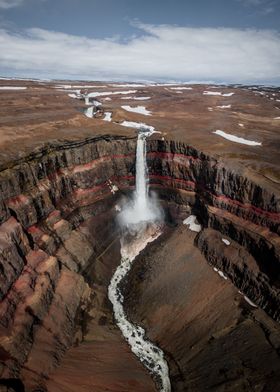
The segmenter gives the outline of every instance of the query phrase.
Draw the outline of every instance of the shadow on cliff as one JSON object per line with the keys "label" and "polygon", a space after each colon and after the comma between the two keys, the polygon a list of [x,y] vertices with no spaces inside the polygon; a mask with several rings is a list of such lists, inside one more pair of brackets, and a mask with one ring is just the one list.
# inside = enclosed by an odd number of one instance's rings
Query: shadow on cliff
{"label": "shadow on cliff", "polygon": [[17,379],[13,379],[11,378],[9,379],[1,379],[0,382],[0,391],[3,392],[25,392],[25,389],[23,384],[21,380]]}

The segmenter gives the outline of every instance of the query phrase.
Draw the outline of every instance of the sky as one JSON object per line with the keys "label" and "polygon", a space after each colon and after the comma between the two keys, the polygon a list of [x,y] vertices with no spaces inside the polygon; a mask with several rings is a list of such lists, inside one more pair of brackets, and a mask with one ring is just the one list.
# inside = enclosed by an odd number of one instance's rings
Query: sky
{"label": "sky", "polygon": [[280,0],[112,0],[0,0],[0,75],[6,76],[96,80],[149,81],[165,81],[200,82],[207,81],[231,83],[272,84],[280,85]]}

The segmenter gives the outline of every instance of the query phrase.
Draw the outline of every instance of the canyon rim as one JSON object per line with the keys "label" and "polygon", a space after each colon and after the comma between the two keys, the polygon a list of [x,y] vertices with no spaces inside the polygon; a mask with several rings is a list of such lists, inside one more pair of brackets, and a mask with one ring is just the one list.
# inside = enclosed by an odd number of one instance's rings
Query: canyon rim
{"label": "canyon rim", "polygon": [[[8,80],[10,85],[26,88],[16,94],[11,90],[3,90],[1,133],[11,135],[3,144],[1,162],[1,389],[12,391],[105,391],[188,391],[200,391],[210,388],[233,391],[267,388],[277,391],[279,383],[279,243],[278,126],[275,103],[280,95],[279,88],[257,87],[260,94],[249,86],[187,85],[177,84],[175,90],[168,85],[145,84],[134,86],[95,82],[92,89],[83,81],[79,91],[69,94],[69,86],[54,82]],[[241,139],[258,141],[255,145],[232,141],[212,132],[218,122]],[[5,108],[11,99],[17,115],[13,117]],[[139,105],[150,110],[150,117],[138,112]],[[135,112],[120,108],[126,99]],[[92,118],[84,114],[88,107],[92,107]],[[90,93],[102,93],[98,102]],[[143,105],[138,98],[149,97]],[[219,108],[221,102],[232,108]],[[79,82],[71,82],[71,90]],[[39,102],[45,103],[41,112]]]}

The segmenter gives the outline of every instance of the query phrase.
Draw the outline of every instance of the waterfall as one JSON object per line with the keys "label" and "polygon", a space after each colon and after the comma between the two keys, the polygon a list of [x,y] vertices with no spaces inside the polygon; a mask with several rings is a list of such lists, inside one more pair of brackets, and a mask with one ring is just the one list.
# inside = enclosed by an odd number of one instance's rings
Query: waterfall
{"label": "waterfall", "polygon": [[155,197],[149,195],[148,188],[148,173],[146,159],[146,138],[151,135],[154,131],[141,129],[138,134],[136,153],[136,189],[134,193],[132,202],[125,205],[118,217],[119,222],[121,226],[134,229],[141,225],[162,220],[162,212],[160,206],[159,206]]}
{"label": "waterfall", "polygon": [[164,357],[163,351],[147,339],[145,335],[145,331],[142,327],[135,325],[129,321],[125,313],[123,305],[124,299],[121,288],[122,281],[131,268],[133,261],[140,252],[151,242],[160,236],[161,232],[161,224],[162,216],[160,208],[157,204],[156,199],[149,196],[148,187],[148,173],[146,159],[146,137],[152,135],[151,131],[141,130],[138,135],[136,154],[136,189],[133,196],[133,202],[125,206],[119,215],[119,221],[123,229],[123,235],[121,239],[121,263],[117,268],[111,280],[108,290],[108,296],[113,306],[114,316],[117,324],[126,340],[130,346],[132,351],[149,371],[152,375],[161,392],[170,392],[171,388],[168,365]]}
{"label": "waterfall", "polygon": [[136,191],[135,204],[136,210],[142,211],[146,211],[148,207],[148,195],[147,176],[146,153],[146,137],[145,133],[140,132],[138,136],[136,155]]}

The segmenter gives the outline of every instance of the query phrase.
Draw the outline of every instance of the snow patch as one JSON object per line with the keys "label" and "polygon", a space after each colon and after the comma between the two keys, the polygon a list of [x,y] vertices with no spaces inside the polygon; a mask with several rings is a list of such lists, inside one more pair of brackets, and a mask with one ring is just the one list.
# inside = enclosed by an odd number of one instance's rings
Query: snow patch
{"label": "snow patch", "polygon": [[204,91],[203,94],[204,95],[219,96],[223,94],[220,92],[208,91]]}
{"label": "snow patch", "polygon": [[90,106],[92,107],[87,108],[84,113],[85,113],[85,115],[89,118],[93,118],[95,106]]}
{"label": "snow patch", "polygon": [[205,91],[204,90],[203,95],[218,96],[229,97],[235,94],[234,92],[229,93],[225,93],[213,91]]}
{"label": "snow patch", "polygon": [[133,88],[145,87],[145,84],[137,84],[133,83],[130,83],[126,84],[110,84],[110,86],[115,87],[135,87]]}
{"label": "snow patch", "polygon": [[91,88],[105,88],[108,86],[104,85],[74,85],[71,87],[76,88],[86,89]]}
{"label": "snow patch", "polygon": [[112,95],[116,95],[123,94],[121,95],[128,94],[132,94],[137,92],[137,90],[129,90],[127,91],[117,91],[111,92],[113,91],[101,92],[92,92],[86,95],[90,98],[93,97],[103,96]]}
{"label": "snow patch", "polygon": [[221,130],[217,130],[213,132],[213,133],[218,135],[226,139],[237,143],[244,144],[252,146],[260,146],[263,144],[260,142],[258,142],[245,139],[244,138],[235,136],[236,135],[229,134]]}
{"label": "snow patch", "polygon": [[132,107],[128,105],[123,105],[122,108],[127,111],[130,112],[138,113],[144,115],[149,116],[151,115],[151,111],[149,111],[143,106]]}
{"label": "snow patch", "polygon": [[131,96],[127,97],[121,97],[122,100],[148,100],[152,98],[150,97],[144,97],[146,96],[140,97],[136,97]]}
{"label": "snow patch", "polygon": [[226,276],[222,271],[215,267],[213,267],[213,270],[219,274],[219,276],[226,280],[228,279]]}
{"label": "snow patch", "polygon": [[102,103],[96,100],[94,100],[93,99],[92,104],[97,107],[102,106]]}
{"label": "snow patch", "polygon": [[190,87],[170,87],[171,90],[191,90],[194,88]]}
{"label": "snow patch", "polygon": [[153,133],[155,133],[155,127],[148,125],[144,123],[139,122],[123,121],[123,122],[119,124],[126,127],[130,127],[138,129],[146,129]]}
{"label": "snow patch", "polygon": [[144,97],[136,97],[133,99],[138,100],[148,100],[152,97],[148,97],[142,96]]}
{"label": "snow patch", "polygon": [[185,225],[188,225],[190,230],[196,232],[200,232],[201,230],[201,225],[194,222],[196,221],[196,215],[191,215],[183,221],[184,226]]}
{"label": "snow patch", "polygon": [[255,308],[259,307],[246,296],[244,294],[244,297],[245,301],[251,305],[251,306]]}
{"label": "snow patch", "polygon": [[106,112],[104,113],[105,117],[102,119],[105,121],[111,122],[112,120],[112,112]]}
{"label": "snow patch", "polygon": [[225,105],[217,106],[217,108],[224,109],[232,108],[231,107],[230,103],[229,105]]}
{"label": "snow patch", "polygon": [[62,84],[64,85],[57,85],[53,87],[56,89],[71,89],[72,87],[72,85],[66,85]]}
{"label": "snow patch", "polygon": [[0,86],[0,90],[26,90],[27,88],[28,87],[24,87],[10,86]]}
{"label": "snow patch", "polygon": [[220,270],[218,270],[218,274],[224,279],[227,280],[228,279],[224,273]]}
{"label": "snow patch", "polygon": [[75,88],[85,89],[86,88],[105,88],[108,86],[104,85],[67,85],[63,84],[61,85],[57,85],[53,88],[60,89],[66,89],[64,90]]}

